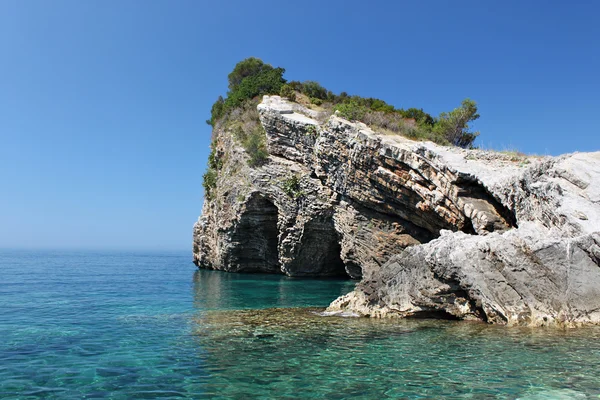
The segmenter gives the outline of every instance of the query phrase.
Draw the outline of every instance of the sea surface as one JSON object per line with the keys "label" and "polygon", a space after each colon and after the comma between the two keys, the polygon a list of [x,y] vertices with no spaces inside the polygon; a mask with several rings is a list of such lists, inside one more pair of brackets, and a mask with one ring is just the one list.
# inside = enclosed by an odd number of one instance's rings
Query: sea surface
{"label": "sea surface", "polygon": [[352,290],[354,282],[345,280],[314,280],[265,275],[232,274],[195,269],[189,253],[111,253],[107,252],[5,251],[0,251],[0,399],[152,399],[156,398],[235,399],[386,399],[390,398],[429,399],[598,399],[600,395],[600,328],[588,328],[567,330],[510,328],[454,321],[385,321],[356,318],[326,317],[318,314],[335,297]]}

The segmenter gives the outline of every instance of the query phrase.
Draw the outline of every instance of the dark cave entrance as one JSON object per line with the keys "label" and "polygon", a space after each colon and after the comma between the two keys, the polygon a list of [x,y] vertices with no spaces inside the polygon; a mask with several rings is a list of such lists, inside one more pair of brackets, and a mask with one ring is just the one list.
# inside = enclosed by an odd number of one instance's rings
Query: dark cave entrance
{"label": "dark cave entrance", "polygon": [[[459,188],[458,195],[464,202],[473,204],[478,209],[485,211],[487,210],[488,214],[491,218],[488,224],[485,228],[488,232],[501,231],[517,227],[516,217],[514,212],[505,206],[488,191],[481,183],[474,181],[461,178],[456,181],[456,184]],[[470,219],[462,231],[469,234],[476,234],[472,221]],[[497,214],[497,219],[492,215]]]}
{"label": "dark cave entrance", "polygon": [[286,267],[286,273],[291,276],[340,277],[344,277],[349,278],[345,265],[341,258],[341,248],[338,235],[335,229],[333,220],[331,216],[318,216],[307,222],[304,226],[301,242],[293,261]]}
{"label": "dark cave entrance", "polygon": [[465,223],[462,229],[461,228],[462,232],[466,233],[470,235],[475,235],[477,234],[475,230],[472,222],[471,219],[466,218],[465,221]]}
{"label": "dark cave entrance", "polygon": [[231,241],[234,248],[230,253],[231,259],[227,262],[235,270],[241,272],[263,272],[276,273],[281,271],[278,259],[278,209],[272,202],[256,193],[247,202],[238,227],[235,231]]}

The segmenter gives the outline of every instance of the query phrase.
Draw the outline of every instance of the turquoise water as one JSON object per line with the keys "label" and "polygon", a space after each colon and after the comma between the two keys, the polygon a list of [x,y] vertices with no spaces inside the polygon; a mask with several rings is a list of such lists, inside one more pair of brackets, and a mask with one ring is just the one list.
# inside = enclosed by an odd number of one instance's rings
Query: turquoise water
{"label": "turquoise water", "polygon": [[600,395],[600,328],[564,330],[506,328],[452,321],[386,321],[318,316],[317,312],[334,298],[352,289],[353,282],[336,280],[304,280],[275,276],[233,274],[194,270],[189,254],[166,253],[162,254],[1,251],[0,262],[0,399],[160,398],[220,398],[224,399],[285,398],[361,399],[400,398],[597,399]]}

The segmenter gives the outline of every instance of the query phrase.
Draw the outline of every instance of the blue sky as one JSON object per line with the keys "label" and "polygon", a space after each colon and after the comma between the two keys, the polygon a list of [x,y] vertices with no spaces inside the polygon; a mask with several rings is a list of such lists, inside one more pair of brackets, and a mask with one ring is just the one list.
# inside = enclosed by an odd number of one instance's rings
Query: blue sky
{"label": "blue sky", "polygon": [[466,96],[478,101],[481,117],[474,127],[481,132],[479,145],[542,154],[599,150],[600,70],[600,1],[515,1],[493,2],[469,1],[259,1],[38,1],[2,0],[0,6],[0,247],[174,250],[191,249],[191,229],[202,207],[202,177],[209,149],[210,127],[205,124],[213,101],[227,90],[227,75],[239,60],[253,55],[285,69],[288,80],[316,80],[331,90],[381,98],[398,107],[422,107],[433,115],[457,107]]}

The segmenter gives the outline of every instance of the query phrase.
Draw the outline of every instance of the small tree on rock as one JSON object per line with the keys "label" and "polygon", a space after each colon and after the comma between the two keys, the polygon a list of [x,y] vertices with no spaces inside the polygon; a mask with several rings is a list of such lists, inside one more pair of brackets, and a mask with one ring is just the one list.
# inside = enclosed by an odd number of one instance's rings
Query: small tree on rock
{"label": "small tree on rock", "polygon": [[261,59],[253,57],[249,57],[237,63],[232,72],[228,75],[229,87],[229,91],[234,91],[246,77],[260,75],[261,73],[269,71],[274,68],[270,65],[264,63]]}
{"label": "small tree on rock", "polygon": [[440,114],[439,118],[434,127],[434,132],[446,138],[453,145],[465,148],[471,147],[479,132],[469,132],[469,122],[476,120],[480,117],[475,101],[466,98],[459,107],[448,113],[444,112]]}

